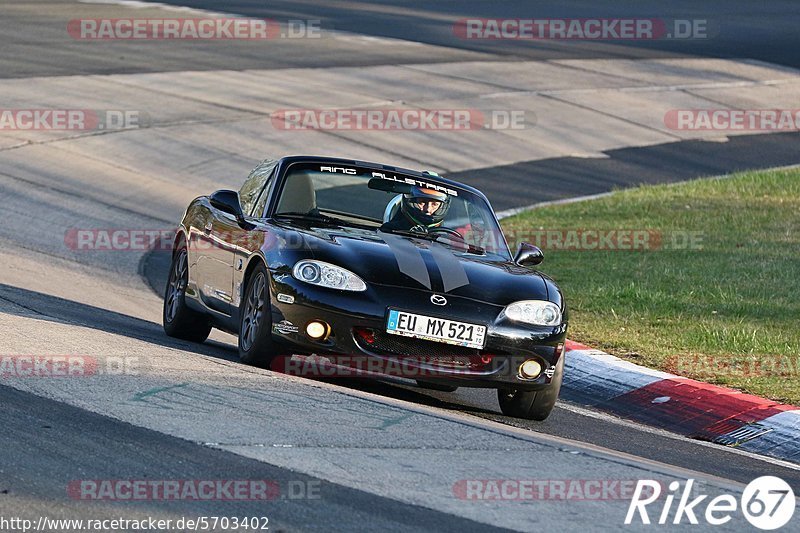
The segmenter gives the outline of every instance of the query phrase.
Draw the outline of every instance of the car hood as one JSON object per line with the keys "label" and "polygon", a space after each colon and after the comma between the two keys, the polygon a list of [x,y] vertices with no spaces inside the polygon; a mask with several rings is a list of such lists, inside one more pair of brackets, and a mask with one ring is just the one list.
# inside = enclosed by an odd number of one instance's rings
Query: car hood
{"label": "car hood", "polygon": [[422,239],[348,227],[299,227],[293,224],[284,228],[295,235],[287,236],[287,242],[302,240],[304,255],[348,269],[370,284],[400,287],[459,296],[497,305],[506,305],[519,299],[549,300],[561,305],[561,293],[550,279],[536,271],[509,261],[490,260],[486,257],[470,254],[462,254],[443,244]]}

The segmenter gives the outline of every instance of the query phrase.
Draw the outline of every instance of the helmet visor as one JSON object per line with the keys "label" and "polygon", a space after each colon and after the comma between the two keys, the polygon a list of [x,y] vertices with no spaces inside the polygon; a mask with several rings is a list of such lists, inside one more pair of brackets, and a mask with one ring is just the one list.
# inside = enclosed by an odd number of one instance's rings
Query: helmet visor
{"label": "helmet visor", "polygon": [[449,199],[445,193],[432,189],[417,187],[413,187],[411,191],[405,196],[412,201],[432,201],[445,202]]}

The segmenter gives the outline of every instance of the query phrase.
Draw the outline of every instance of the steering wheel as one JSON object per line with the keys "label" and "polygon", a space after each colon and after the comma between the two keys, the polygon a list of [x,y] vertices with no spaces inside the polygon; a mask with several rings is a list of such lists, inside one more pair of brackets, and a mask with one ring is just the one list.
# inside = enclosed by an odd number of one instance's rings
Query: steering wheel
{"label": "steering wheel", "polygon": [[466,242],[465,238],[457,231],[451,228],[443,227],[439,227],[435,228],[429,228],[428,231],[430,233],[446,233],[454,237],[463,242]]}

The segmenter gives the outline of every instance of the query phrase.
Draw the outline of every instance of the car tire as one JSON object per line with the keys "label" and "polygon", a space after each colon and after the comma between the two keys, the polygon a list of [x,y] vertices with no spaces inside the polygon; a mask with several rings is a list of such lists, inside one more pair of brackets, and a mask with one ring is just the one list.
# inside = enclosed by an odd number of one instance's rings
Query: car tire
{"label": "car tire", "polygon": [[272,336],[271,304],[269,288],[269,278],[267,270],[264,264],[260,263],[253,271],[248,279],[240,308],[239,349],[239,356],[241,361],[247,364],[264,368],[268,368],[271,362],[278,354],[278,347]]}
{"label": "car tire", "polygon": [[544,421],[550,414],[554,407],[558,397],[563,377],[564,357],[562,356],[556,366],[556,370],[550,384],[546,389],[535,391],[525,391],[514,389],[498,389],[497,393],[501,411],[504,415],[512,417],[538,421]]}
{"label": "car tire", "polygon": [[165,332],[168,336],[194,342],[203,342],[209,336],[212,326],[208,317],[189,308],[186,304],[186,288],[188,281],[188,259],[186,247],[182,242],[173,254],[167,283],[165,288],[162,315],[162,323]]}
{"label": "car tire", "polygon": [[438,391],[445,392],[454,392],[459,388],[456,386],[436,383],[419,380],[416,380],[417,385],[421,388]]}

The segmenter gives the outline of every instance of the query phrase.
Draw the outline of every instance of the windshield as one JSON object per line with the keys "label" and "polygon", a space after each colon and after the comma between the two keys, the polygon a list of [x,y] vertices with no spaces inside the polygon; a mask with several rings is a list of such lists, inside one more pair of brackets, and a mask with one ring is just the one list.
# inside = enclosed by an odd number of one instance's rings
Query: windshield
{"label": "windshield", "polygon": [[437,181],[435,177],[418,178],[389,171],[366,168],[314,163],[295,163],[287,172],[274,216],[278,218],[305,219],[327,224],[358,227],[378,232],[395,233],[432,240],[445,244],[455,252],[484,256],[488,259],[508,261],[511,257],[500,229],[488,205],[483,198],[461,188]]}

